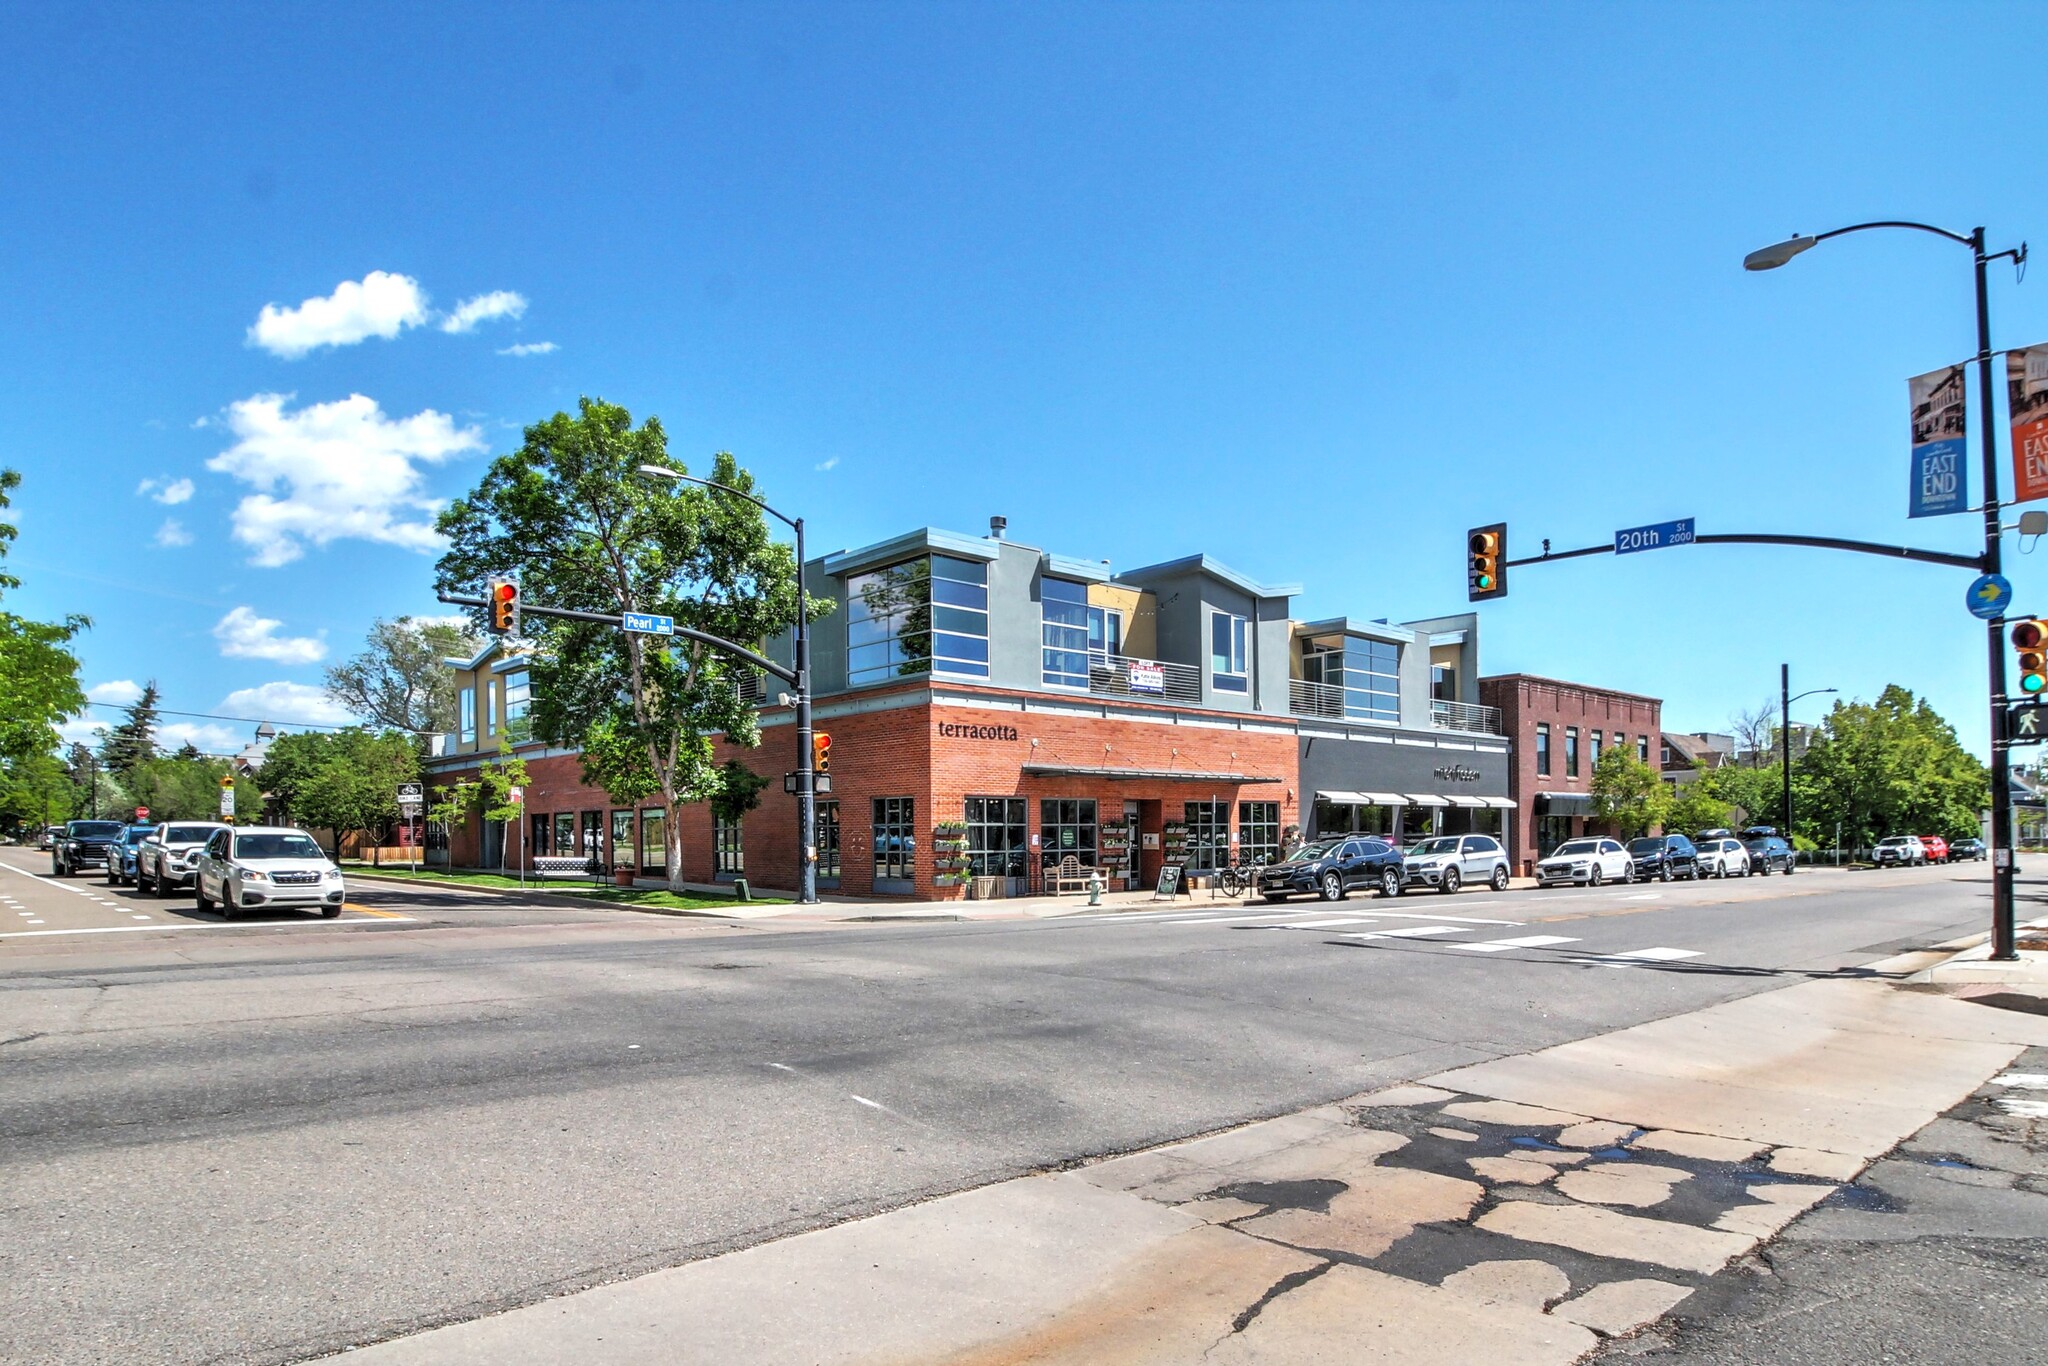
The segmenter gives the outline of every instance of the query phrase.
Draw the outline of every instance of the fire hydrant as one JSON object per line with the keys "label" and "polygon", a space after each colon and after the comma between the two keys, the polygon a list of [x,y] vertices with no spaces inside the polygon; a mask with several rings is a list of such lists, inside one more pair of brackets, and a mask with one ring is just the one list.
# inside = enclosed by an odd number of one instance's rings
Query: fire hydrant
{"label": "fire hydrant", "polygon": [[1088,905],[1093,906],[1098,906],[1102,904],[1101,898],[1106,885],[1101,875],[1097,872],[1090,875],[1088,883],[1089,898]]}

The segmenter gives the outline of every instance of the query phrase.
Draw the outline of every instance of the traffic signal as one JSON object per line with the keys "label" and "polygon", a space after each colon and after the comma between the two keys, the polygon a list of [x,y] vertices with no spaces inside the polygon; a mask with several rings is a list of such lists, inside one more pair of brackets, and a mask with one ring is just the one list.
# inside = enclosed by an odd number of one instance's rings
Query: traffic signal
{"label": "traffic signal", "polygon": [[2020,692],[2030,696],[2041,695],[2048,687],[2048,620],[2028,619],[2017,623],[2012,627],[2010,639],[2018,652],[2017,661],[2019,673],[2017,685]]}
{"label": "traffic signal", "polygon": [[1471,530],[1468,534],[1468,600],[1476,602],[1506,596],[1507,524],[1497,523]]}
{"label": "traffic signal", "polygon": [[235,784],[235,779],[230,775],[222,775],[218,780],[221,788],[226,789],[232,788]]}
{"label": "traffic signal", "polygon": [[514,580],[502,577],[493,577],[488,581],[487,594],[490,632],[500,635],[517,635],[520,629],[519,586]]}
{"label": "traffic signal", "polygon": [[815,732],[812,737],[812,770],[814,774],[824,775],[830,772],[832,742],[829,733]]}

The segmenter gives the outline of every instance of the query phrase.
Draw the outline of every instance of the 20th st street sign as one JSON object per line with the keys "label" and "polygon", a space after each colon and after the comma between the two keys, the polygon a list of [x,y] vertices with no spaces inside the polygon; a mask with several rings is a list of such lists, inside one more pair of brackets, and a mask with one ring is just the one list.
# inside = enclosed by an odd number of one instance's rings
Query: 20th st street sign
{"label": "20th st street sign", "polygon": [[1615,533],[1614,553],[1618,555],[1693,543],[1695,539],[1694,518],[1684,518],[1668,522],[1621,530]]}
{"label": "20th st street sign", "polygon": [[2008,745],[2038,744],[2048,741],[2048,702],[2034,701],[2009,705],[2006,715],[2005,738]]}

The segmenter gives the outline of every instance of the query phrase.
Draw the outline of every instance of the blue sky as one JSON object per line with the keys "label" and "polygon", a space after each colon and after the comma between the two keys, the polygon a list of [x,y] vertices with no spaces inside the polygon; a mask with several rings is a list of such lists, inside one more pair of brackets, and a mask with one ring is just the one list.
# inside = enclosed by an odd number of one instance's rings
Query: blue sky
{"label": "blue sky", "polygon": [[[2048,199],[2029,149],[2040,111],[2024,6],[543,5],[29,6],[2,33],[0,208],[0,462],[20,469],[17,611],[90,613],[85,679],[109,699],[154,676],[174,709],[321,721],[320,669],[357,648],[373,617],[436,611],[421,525],[531,422],[592,393],[662,417],[684,460],[730,448],[830,551],[926,523],[977,532],[1001,512],[1017,539],[1128,568],[1201,550],[1259,578],[1305,582],[1298,614],[1409,618],[1463,609],[1463,530],[1505,518],[1514,551],[1605,542],[1616,528],[1691,514],[1702,531],[1801,531],[1973,551],[1975,516],[1907,522],[1906,380],[1974,350],[1967,253],[1919,234],[1869,234],[1826,244],[1778,273],[1745,275],[1743,252],[1793,232],[1895,216],[2048,241]],[[1892,681],[1926,693],[1982,749],[1984,635],[1962,606],[1967,573],[1812,551],[1698,547],[1516,571],[1508,599],[1483,609],[1484,663],[1663,696],[1670,729],[1713,728],[1776,692],[1777,672],[1867,698]],[[2048,284],[1993,267],[1994,345],[2048,342]],[[2007,541],[2019,609],[2048,608],[2048,581]],[[192,732],[210,749],[240,742],[247,725]]]}

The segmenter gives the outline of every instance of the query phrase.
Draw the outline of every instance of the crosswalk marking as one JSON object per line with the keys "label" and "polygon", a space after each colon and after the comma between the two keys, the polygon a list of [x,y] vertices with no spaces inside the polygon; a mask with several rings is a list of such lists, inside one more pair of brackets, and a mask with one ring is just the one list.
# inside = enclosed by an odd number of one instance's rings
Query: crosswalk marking
{"label": "crosswalk marking", "polygon": [[1653,947],[1602,956],[1609,960],[1618,960],[1656,962],[1675,961],[1702,956],[1702,952],[1668,947]]}
{"label": "crosswalk marking", "polygon": [[1538,948],[1580,942],[1574,937],[1538,935],[1519,938],[1482,942],[1457,943],[1454,947],[1464,950],[1478,952],[1498,952],[1521,948]]}
{"label": "crosswalk marking", "polygon": [[1375,940],[1386,939],[1413,938],[1445,934],[1472,933],[1472,926],[1426,925],[1374,932],[1363,932],[1350,937]]}
{"label": "crosswalk marking", "polygon": [[1340,917],[1327,919],[1298,921],[1283,925],[1268,927],[1290,929],[1316,929],[1340,926],[1375,923],[1375,917]]}

